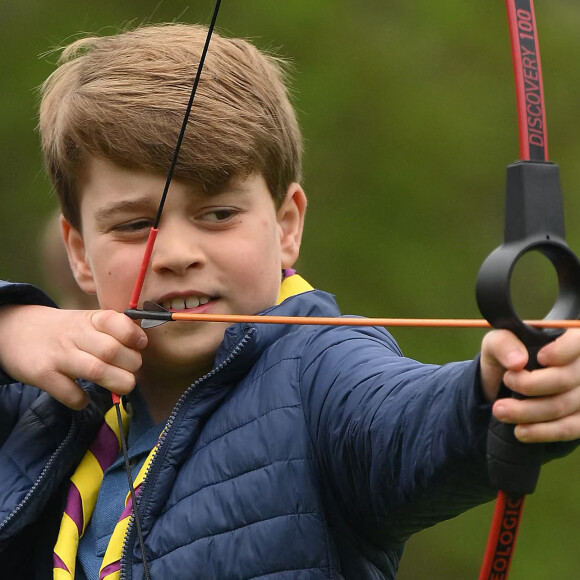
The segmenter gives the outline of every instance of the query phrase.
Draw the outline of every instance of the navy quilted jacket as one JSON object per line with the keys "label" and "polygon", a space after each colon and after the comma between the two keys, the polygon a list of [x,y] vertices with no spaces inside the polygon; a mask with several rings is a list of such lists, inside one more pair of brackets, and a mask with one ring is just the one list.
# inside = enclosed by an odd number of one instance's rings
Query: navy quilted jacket
{"label": "navy quilted jacket", "polygon": [[[228,330],[212,371],[189,388],[172,413],[156,459],[144,485],[139,506],[152,579],[240,580],[259,579],[393,579],[408,535],[493,497],[485,477],[484,442],[490,407],[479,401],[476,384],[477,361],[439,366],[421,364],[403,357],[392,337],[384,329],[263,325],[235,325]],[[0,567],[4,578],[51,578],[51,555],[63,507],[65,483],[93,438],[110,401],[109,392],[87,383],[93,401],[87,409],[74,413],[32,386],[12,384],[0,388]],[[271,311],[285,315],[339,315],[332,296],[315,290],[289,299]],[[129,532],[123,556],[122,578],[140,579],[144,573],[134,527]],[[0,285],[0,302],[49,302],[30,286]]]}

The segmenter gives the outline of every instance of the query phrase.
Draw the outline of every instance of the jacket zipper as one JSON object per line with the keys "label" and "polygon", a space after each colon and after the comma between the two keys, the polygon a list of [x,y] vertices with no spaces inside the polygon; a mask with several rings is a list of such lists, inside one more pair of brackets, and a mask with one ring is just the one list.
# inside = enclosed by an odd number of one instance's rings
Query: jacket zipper
{"label": "jacket zipper", "polygon": [[[167,421],[159,439],[157,446],[148,469],[144,477],[141,487],[141,493],[132,511],[124,538],[121,555],[120,570],[120,580],[128,580],[126,567],[127,553],[130,543],[134,543],[129,541],[133,534],[134,513],[144,499],[145,489],[150,473],[153,469],[156,457],[160,449],[164,443],[176,417],[189,395],[202,383],[206,381],[221,371],[231,363],[233,359],[238,356],[247,343],[250,337],[251,331],[248,331],[238,342],[234,348],[222,363],[192,383],[179,399]],[[141,554],[144,559],[146,554]]]}

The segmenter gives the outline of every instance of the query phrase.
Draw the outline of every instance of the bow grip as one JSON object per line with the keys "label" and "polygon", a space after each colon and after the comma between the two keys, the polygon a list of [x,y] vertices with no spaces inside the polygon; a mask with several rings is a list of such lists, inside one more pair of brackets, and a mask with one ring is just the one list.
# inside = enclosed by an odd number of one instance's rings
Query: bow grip
{"label": "bow grip", "polygon": [[[517,314],[512,303],[510,291],[511,276],[516,264],[523,255],[533,251],[540,252],[552,263],[558,278],[558,292],[555,302],[545,320],[578,319],[580,314],[580,263],[565,241],[562,201],[558,167],[553,163],[521,161],[508,166],[507,173],[504,244],[492,252],[484,262],[478,275],[476,286],[476,299],[481,312],[493,327],[511,330],[525,344],[530,356],[527,368],[531,370],[539,367],[536,356],[540,348],[560,335],[562,330],[533,328],[525,324]],[[513,426],[498,421],[492,417],[488,433],[487,449],[489,478],[492,484],[501,490],[518,495],[524,495],[534,491],[539,476],[544,444],[523,444],[515,438]],[[517,396],[502,384],[499,396]]]}

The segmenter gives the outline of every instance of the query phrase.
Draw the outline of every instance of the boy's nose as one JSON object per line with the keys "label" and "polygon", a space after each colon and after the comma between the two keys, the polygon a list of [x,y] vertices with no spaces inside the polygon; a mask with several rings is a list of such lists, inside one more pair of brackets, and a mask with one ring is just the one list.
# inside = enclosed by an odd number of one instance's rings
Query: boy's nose
{"label": "boy's nose", "polygon": [[187,270],[193,267],[198,267],[204,263],[205,259],[205,255],[199,242],[196,238],[192,227],[187,227],[186,225],[168,221],[159,228],[156,242],[151,259],[151,266],[152,270],[161,272],[165,270],[173,272],[180,275],[184,274]]}

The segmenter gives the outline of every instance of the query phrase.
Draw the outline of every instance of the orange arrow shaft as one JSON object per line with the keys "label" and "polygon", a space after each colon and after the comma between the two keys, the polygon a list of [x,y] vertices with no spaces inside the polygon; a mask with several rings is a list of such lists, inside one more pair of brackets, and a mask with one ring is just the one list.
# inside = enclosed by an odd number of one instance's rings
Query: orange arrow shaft
{"label": "orange arrow shaft", "polygon": [[[381,318],[339,317],[307,317],[256,315],[199,314],[189,313],[171,312],[171,318],[175,321],[188,321],[211,322],[272,324],[291,324],[337,326],[371,326],[404,327],[475,328],[490,328],[490,324],[486,320],[480,319],[437,319]],[[528,325],[539,328],[580,328],[580,320],[529,320],[524,322]]]}

